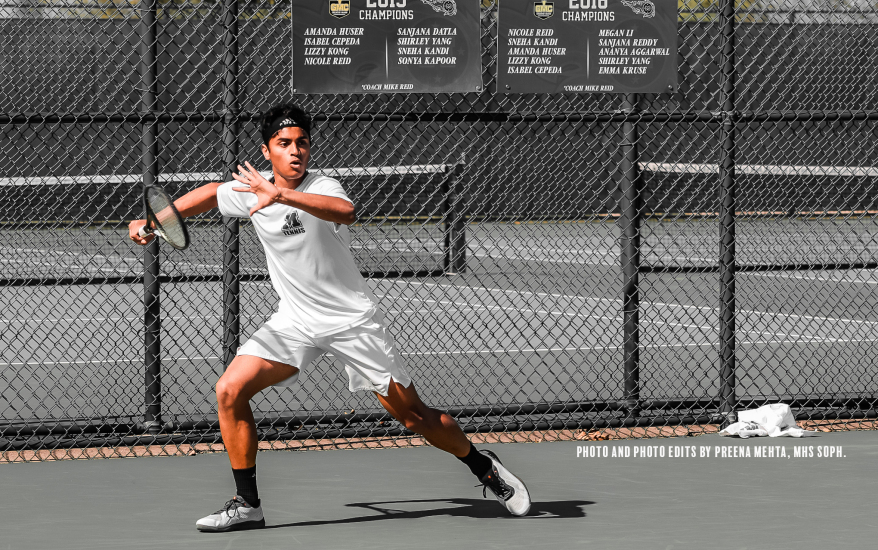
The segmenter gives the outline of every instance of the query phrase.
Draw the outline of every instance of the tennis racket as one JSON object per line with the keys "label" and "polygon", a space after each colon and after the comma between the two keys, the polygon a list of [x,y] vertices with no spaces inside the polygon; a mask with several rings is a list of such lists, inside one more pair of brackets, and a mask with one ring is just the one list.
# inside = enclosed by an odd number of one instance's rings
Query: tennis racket
{"label": "tennis racket", "polygon": [[186,249],[190,243],[187,227],[182,217],[165,191],[157,186],[147,186],[145,190],[145,203],[147,224],[139,230],[139,236],[144,237],[152,233],[162,238],[173,247],[180,250]]}

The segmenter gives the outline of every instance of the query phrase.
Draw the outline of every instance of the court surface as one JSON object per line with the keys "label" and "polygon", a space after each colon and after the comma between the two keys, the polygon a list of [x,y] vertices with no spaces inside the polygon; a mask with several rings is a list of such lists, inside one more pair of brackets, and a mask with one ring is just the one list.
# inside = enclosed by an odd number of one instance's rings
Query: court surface
{"label": "court surface", "polygon": [[[481,224],[468,228],[468,272],[444,277],[369,280],[424,399],[443,408],[517,403],[619,400],[622,395],[622,308],[617,226],[613,223]],[[4,346],[0,354],[7,414],[17,410],[14,420],[107,417],[138,419],[142,413],[143,377],[142,286],[138,284],[21,287],[6,289],[7,305],[1,319]],[[804,397],[864,397],[863,380],[871,379],[878,331],[878,281],[874,270],[852,269],[737,273],[737,396],[782,400]],[[719,275],[709,271],[690,273],[645,273],[640,275],[640,383],[642,399],[715,398],[718,391]],[[204,418],[216,414],[213,387],[223,368],[221,357],[221,283],[196,281],[162,285],[162,355],[164,419]],[[739,224],[741,262],[869,262],[878,257],[878,225],[871,221],[841,222],[784,220]],[[300,385],[289,389],[269,389],[253,402],[257,414],[292,414],[319,411],[374,410],[377,404],[371,395],[349,393],[344,373],[334,361],[324,357],[303,374]],[[719,245],[715,220],[644,225],[644,264],[711,267]],[[138,272],[141,252],[120,235],[113,239],[101,237],[111,251],[17,249],[20,254],[41,255],[50,276],[77,269],[91,274]],[[435,241],[413,229],[407,236],[375,242],[365,228],[354,228],[354,249],[362,263],[386,264],[383,254],[397,262],[442,258]],[[162,266],[165,273],[219,273],[217,230],[196,227],[194,249],[170,255]],[[242,342],[273,312],[277,300],[268,282],[242,283]],[[242,245],[244,270],[264,264],[257,242]],[[16,273],[22,267],[6,262],[6,269]],[[48,237],[33,234],[34,247]]]}
{"label": "court surface", "polygon": [[[615,441],[486,445],[526,482],[534,500],[529,517],[509,517],[494,499],[483,499],[470,472],[455,459],[433,448],[303,452],[261,452],[258,460],[260,491],[268,526],[266,530],[223,534],[198,533],[193,526],[196,519],[217,509],[235,492],[226,454],[6,464],[0,465],[5,497],[0,502],[0,549],[188,548],[333,549],[343,548],[408,549],[488,548],[715,549],[817,550],[872,547],[878,530],[873,508],[878,481],[874,473],[878,452],[878,432],[834,432],[810,438],[756,438],[745,440],[710,435],[684,438]],[[716,446],[750,448],[751,458],[670,458],[670,454],[709,446],[713,456]],[[578,445],[594,451],[663,452],[666,458],[577,458]],[[757,446],[776,455],[781,446],[790,458],[754,457]],[[840,449],[843,457],[817,458],[818,448]],[[813,447],[814,457],[793,458],[795,446]]]}

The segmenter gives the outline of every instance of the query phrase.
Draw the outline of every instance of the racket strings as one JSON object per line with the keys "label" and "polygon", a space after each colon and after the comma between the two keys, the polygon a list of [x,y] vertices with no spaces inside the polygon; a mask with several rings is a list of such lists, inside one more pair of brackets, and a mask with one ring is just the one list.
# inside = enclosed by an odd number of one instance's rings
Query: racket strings
{"label": "racket strings", "polygon": [[155,187],[149,187],[147,191],[147,202],[152,215],[154,224],[156,225],[155,232],[175,248],[182,249],[187,248],[189,241],[188,232],[182,219],[170,199],[164,191]]}

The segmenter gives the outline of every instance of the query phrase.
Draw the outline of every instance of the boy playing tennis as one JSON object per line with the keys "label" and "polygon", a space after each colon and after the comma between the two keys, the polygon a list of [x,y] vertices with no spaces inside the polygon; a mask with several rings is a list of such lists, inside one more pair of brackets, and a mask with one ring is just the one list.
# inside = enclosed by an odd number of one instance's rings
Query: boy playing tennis
{"label": "boy playing tennis", "polygon": [[[299,372],[326,352],[345,364],[350,391],[371,390],[386,410],[407,428],[422,435],[430,444],[459,458],[513,515],[525,515],[530,508],[530,497],[523,482],[507,470],[491,451],[477,451],[451,416],[426,406],[419,397],[384,322],[376,300],[356,266],[350,248],[349,225],[356,220],[354,205],[336,179],[307,173],[311,144],[311,118],[296,105],[284,104],[269,109],[261,118],[262,154],[271,162],[274,178],[267,180],[247,162],[234,176],[235,182],[206,184],[174,201],[182,217],[198,215],[218,206],[225,216],[250,217],[264,248],[271,282],[280,299],[279,310],[239,348],[237,355],[216,384],[220,429],[233,471],[237,494],[220,510],[197,521],[196,526],[201,531],[228,531],[263,527],[265,523],[256,483],[257,434],[249,400],[258,392],[272,385],[293,385]],[[143,246],[154,237],[137,235],[146,222],[138,219],[129,225],[130,239]]]}

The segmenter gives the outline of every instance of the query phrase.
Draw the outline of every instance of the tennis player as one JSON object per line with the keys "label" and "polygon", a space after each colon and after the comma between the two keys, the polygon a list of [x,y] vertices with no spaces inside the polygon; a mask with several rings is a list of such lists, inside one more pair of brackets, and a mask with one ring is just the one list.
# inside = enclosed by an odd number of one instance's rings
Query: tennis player
{"label": "tennis player", "polygon": [[[267,180],[247,162],[231,182],[206,184],[174,201],[182,217],[198,215],[218,206],[223,215],[251,219],[265,251],[271,284],[280,298],[279,310],[240,347],[235,358],[216,384],[220,428],[238,493],[219,510],[195,522],[201,531],[229,531],[264,527],[265,522],[256,482],[257,432],[249,401],[255,394],[272,385],[291,386],[300,372],[326,352],[344,364],[351,391],[371,391],[388,412],[407,428],[423,436],[432,445],[459,458],[481,482],[513,516],[528,513],[531,499],[523,482],[504,467],[493,452],[476,450],[452,417],[426,405],[420,399],[411,378],[395,346],[377,302],[358,269],[350,249],[349,225],[356,220],[354,205],[337,180],[307,172],[311,151],[311,117],[295,105],[283,104],[271,108],[261,117],[262,154],[272,164],[273,178]],[[138,219],[129,225],[130,239],[143,246],[154,236],[139,237],[138,232],[146,221]]]}

